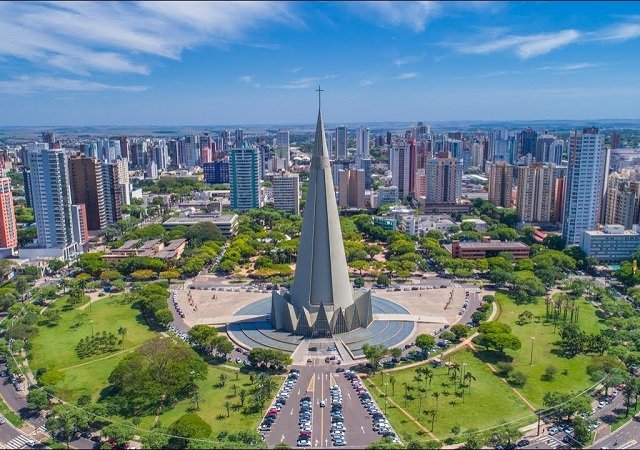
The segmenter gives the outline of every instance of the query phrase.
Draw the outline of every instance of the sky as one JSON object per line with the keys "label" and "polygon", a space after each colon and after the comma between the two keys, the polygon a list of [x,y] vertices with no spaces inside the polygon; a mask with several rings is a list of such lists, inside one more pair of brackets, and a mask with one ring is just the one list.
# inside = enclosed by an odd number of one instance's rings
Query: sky
{"label": "sky", "polygon": [[323,114],[326,122],[369,123],[389,121],[514,120],[550,120],[639,119],[640,106],[640,3],[630,2],[230,2],[183,2],[0,2],[0,126],[20,126],[298,124],[314,123],[317,106],[317,85],[323,86]]}

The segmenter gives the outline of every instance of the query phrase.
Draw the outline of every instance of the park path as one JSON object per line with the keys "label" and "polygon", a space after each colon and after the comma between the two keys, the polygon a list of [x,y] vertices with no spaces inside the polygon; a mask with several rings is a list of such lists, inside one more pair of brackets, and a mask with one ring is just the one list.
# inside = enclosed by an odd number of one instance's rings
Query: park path
{"label": "park path", "polygon": [[[428,434],[432,439],[441,444],[441,441],[430,431],[425,427],[415,418],[407,411],[395,402],[393,398],[386,396],[387,401],[390,403],[406,416],[410,420],[416,425],[424,432]],[[380,389],[378,385],[373,382],[375,381],[368,379],[371,385],[378,391],[381,396],[385,396],[384,392]]]}
{"label": "park path", "polygon": [[123,353],[129,352],[143,345],[145,343],[130,347],[130,348],[113,353],[104,357],[103,357],[82,363],[76,365],[63,368],[57,370],[64,371],[75,368],[80,367],[111,358]]}
{"label": "park path", "polygon": [[[507,385],[525,404],[529,408],[533,411],[537,411],[537,408],[522,395],[517,389],[510,385],[505,378],[499,377],[501,381]],[[475,352],[477,350],[473,343],[469,342],[466,346]],[[488,367],[493,373],[497,374],[497,370],[489,363],[485,363]]]}

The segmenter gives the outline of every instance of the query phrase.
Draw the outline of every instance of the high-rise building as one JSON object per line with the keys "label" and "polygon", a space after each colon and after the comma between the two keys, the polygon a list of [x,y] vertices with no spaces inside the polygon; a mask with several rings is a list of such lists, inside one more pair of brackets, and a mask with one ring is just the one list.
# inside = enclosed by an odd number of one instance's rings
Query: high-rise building
{"label": "high-rise building", "polygon": [[285,130],[278,130],[276,138],[276,148],[275,155],[278,159],[282,160],[286,169],[290,166],[290,136],[289,131]]}
{"label": "high-rise building", "polygon": [[392,184],[398,187],[399,196],[403,199],[407,198],[412,193],[412,187],[411,183],[412,179],[411,172],[412,167],[411,160],[411,153],[409,143],[403,140],[404,141],[398,141],[393,147],[389,149],[389,164],[392,175]]}
{"label": "high-rise building", "polygon": [[69,163],[70,186],[72,203],[76,205],[83,204],[86,211],[86,225],[89,230],[96,231],[103,229],[107,226],[105,208],[101,162],[93,158],[82,156],[70,158]]}
{"label": "high-rise building", "polygon": [[527,224],[534,223],[545,223],[552,222],[553,218],[554,198],[553,194],[554,182],[554,168],[551,164],[544,165],[540,163],[536,163],[526,166],[522,166],[518,167],[517,187],[517,215],[519,221]]}
{"label": "high-rise building", "polygon": [[199,135],[190,135],[185,137],[181,142],[182,144],[182,152],[180,152],[180,146],[179,149],[179,159],[184,168],[189,169],[199,165],[200,152],[199,141]]}
{"label": "high-rise building", "polygon": [[605,207],[604,224],[618,224],[624,226],[625,229],[632,229],[634,224],[639,223],[640,207],[640,172],[633,170],[627,169],[620,173],[613,173],[609,175],[607,182],[607,194],[605,200]]}
{"label": "high-rise building", "polygon": [[15,216],[14,204],[11,189],[11,178],[2,176],[0,178],[0,248],[7,249],[13,249],[17,248],[18,244],[17,226]]}
{"label": "high-rise building", "polygon": [[167,144],[164,139],[160,139],[154,147],[152,153],[152,157],[156,164],[159,171],[164,171],[168,169],[169,163],[169,157]]}
{"label": "high-rise building", "polygon": [[558,165],[560,165],[562,161],[562,157],[565,149],[565,142],[553,135],[545,133],[546,134],[539,135],[536,144],[535,161],[543,163],[552,163]]}
{"label": "high-rise building", "polygon": [[299,178],[298,174],[288,173],[287,172],[275,174],[271,179],[273,191],[274,209],[296,215],[300,213],[300,203]]}
{"label": "high-rise building", "polygon": [[118,138],[120,143],[120,149],[122,158],[130,158],[130,144],[127,136],[123,136]]}
{"label": "high-rise building", "polygon": [[73,240],[83,252],[88,250],[88,245],[89,235],[87,221],[86,209],[84,204],[80,204],[76,205],[71,205],[71,217],[73,232]]}
{"label": "high-rise building", "polygon": [[209,184],[224,184],[230,182],[229,165],[229,161],[220,160],[219,161],[209,162],[203,164],[203,168],[204,178],[205,182]]}
{"label": "high-rise building", "polygon": [[352,169],[350,170],[341,170],[339,173],[339,206],[344,207],[364,209],[365,207],[365,172],[361,169]]}
{"label": "high-rise building", "polygon": [[129,205],[131,200],[130,185],[129,173],[128,168],[129,166],[127,158],[120,158],[114,163],[117,165],[119,185],[121,193],[121,200],[123,204]]}
{"label": "high-rise building", "polygon": [[581,132],[574,131],[570,138],[569,149],[568,176],[567,180],[563,232],[563,236],[566,245],[579,245],[583,231],[596,230],[600,218],[602,201],[604,190],[608,157],[604,145],[604,140],[598,129],[594,128],[586,128]]}
{"label": "high-rise building", "polygon": [[348,133],[348,130],[346,126],[339,126],[336,128],[335,137],[336,159],[342,160],[347,159]]}
{"label": "high-rise building", "polygon": [[356,141],[356,156],[360,155],[360,159],[364,159],[369,158],[370,131],[368,127],[360,126],[357,132]]}
{"label": "high-rise building", "polygon": [[482,143],[475,141],[471,146],[471,166],[477,167],[483,170],[484,168],[484,149]]}
{"label": "high-rise building", "polygon": [[260,162],[260,155],[257,148],[246,147],[248,148],[234,148],[229,150],[230,176],[231,189],[230,198],[230,208],[234,210],[245,211],[256,208],[261,207],[259,166]]}
{"label": "high-rise building", "polygon": [[113,163],[105,163],[101,164],[103,190],[105,210],[105,217],[107,225],[113,224],[122,218],[123,191],[119,172],[118,162]]}
{"label": "high-rise building", "polygon": [[398,190],[397,186],[390,186],[386,187],[382,186],[377,189],[378,196],[377,201],[377,207],[398,202],[399,198]]}
{"label": "high-rise building", "polygon": [[611,149],[616,149],[621,148],[621,138],[619,133],[612,133],[610,137]]}
{"label": "high-rise building", "polygon": [[564,219],[565,204],[566,192],[566,183],[567,179],[566,175],[561,177],[557,177],[554,181],[554,196],[553,221],[558,224],[563,223]]}
{"label": "high-rise building", "polygon": [[517,159],[527,155],[535,155],[537,138],[537,132],[531,128],[527,128],[520,132],[517,137]]}
{"label": "high-rise building", "polygon": [[436,157],[427,161],[426,176],[426,185],[425,189],[426,193],[425,202],[426,205],[450,204],[456,204],[461,200],[462,184],[462,161],[452,158],[450,154],[446,153],[439,153]]}
{"label": "high-rise building", "polygon": [[159,176],[158,168],[156,163],[153,159],[149,159],[149,160],[145,169],[145,178],[148,179],[157,179]]}
{"label": "high-rise building", "polygon": [[244,144],[244,133],[242,129],[236,129],[234,133],[234,146],[237,148],[242,148]]}
{"label": "high-rise building", "polygon": [[513,166],[505,162],[498,162],[489,164],[489,189],[488,200],[495,205],[506,208],[510,208],[512,203],[513,181]]}
{"label": "high-rise building", "polygon": [[[22,170],[22,176],[24,185],[25,195],[25,201],[26,207],[33,208],[33,198],[31,189],[30,184],[30,177],[31,179],[30,169],[25,165]],[[24,163],[28,163],[26,159]]]}
{"label": "high-rise building", "polygon": [[49,249],[57,249],[61,257],[68,259],[72,257],[80,251],[78,244],[74,239],[74,223],[71,216],[71,195],[69,173],[65,152],[61,149],[49,149],[48,144],[30,143],[28,150],[28,163],[31,172],[30,183],[33,199],[34,214],[36,220],[38,247]]}

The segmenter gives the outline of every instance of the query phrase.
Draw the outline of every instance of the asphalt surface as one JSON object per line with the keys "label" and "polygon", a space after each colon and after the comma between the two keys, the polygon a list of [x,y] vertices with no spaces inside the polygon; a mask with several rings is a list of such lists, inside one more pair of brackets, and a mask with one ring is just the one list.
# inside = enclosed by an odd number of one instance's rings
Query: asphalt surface
{"label": "asphalt surface", "polygon": [[[620,394],[602,408],[597,408],[598,400],[594,399],[593,406],[596,410],[588,419],[589,421],[600,420],[603,422],[594,430],[598,433],[595,443],[589,447],[596,448],[608,447],[609,448],[620,448],[620,446],[633,440],[634,436],[637,441],[627,447],[621,448],[638,448],[637,444],[640,440],[640,422],[638,417],[634,418],[630,424],[603,438],[599,437],[604,429],[619,415],[624,415],[626,408],[624,405],[624,396]],[[560,431],[552,436],[548,434],[549,429],[557,425],[553,423],[546,424],[542,421],[541,426],[541,436],[529,439],[531,443],[524,448],[533,449],[542,449],[575,448],[575,443],[572,445],[563,441],[567,433]],[[617,441],[618,445],[612,446]]]}
{"label": "asphalt surface", "polygon": [[[271,448],[282,441],[292,447],[296,447],[299,434],[299,427],[298,423],[301,398],[308,395],[311,399],[313,404],[311,425],[312,429],[311,441],[312,447],[319,447],[323,448],[332,447],[331,432],[331,403],[330,388],[333,383],[340,386],[343,398],[343,410],[346,444],[345,448],[363,448],[380,437],[372,428],[372,419],[362,405],[354,389],[342,373],[334,372],[338,366],[325,363],[323,358],[314,358],[314,362],[303,366],[291,366],[300,371],[299,379],[291,391],[290,396],[273,424],[270,432],[263,432],[267,445]],[[320,407],[320,401],[326,401],[326,407]]]}

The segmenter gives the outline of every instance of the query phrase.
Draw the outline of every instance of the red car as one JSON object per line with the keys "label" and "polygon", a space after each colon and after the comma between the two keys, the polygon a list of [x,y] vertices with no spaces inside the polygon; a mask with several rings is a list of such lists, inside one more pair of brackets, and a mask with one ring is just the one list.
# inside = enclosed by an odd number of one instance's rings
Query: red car
{"label": "red car", "polygon": [[277,414],[280,412],[277,409],[273,408],[271,408],[268,412],[268,414]]}

